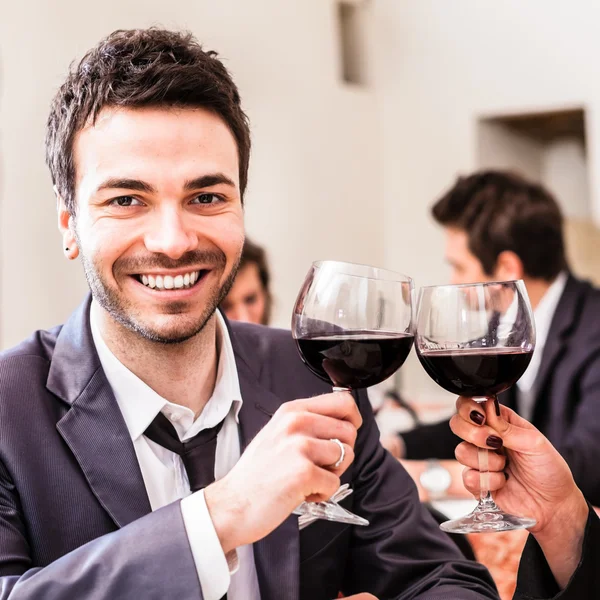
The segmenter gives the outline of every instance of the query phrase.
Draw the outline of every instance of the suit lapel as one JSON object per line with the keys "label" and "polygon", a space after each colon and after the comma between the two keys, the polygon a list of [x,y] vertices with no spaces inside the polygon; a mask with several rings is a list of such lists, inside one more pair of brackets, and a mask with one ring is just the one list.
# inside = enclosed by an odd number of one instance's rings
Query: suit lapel
{"label": "suit lapel", "polygon": [[537,392],[536,407],[540,404],[539,400],[544,392],[544,388],[556,362],[566,349],[570,333],[577,321],[580,305],[586,288],[585,284],[569,276],[553,318],[543,352],[541,361],[535,384]]}
{"label": "suit lapel", "polygon": [[152,511],[131,438],[118,405],[103,371],[94,345],[89,322],[90,298],[88,298],[63,327],[57,339],[47,383],[49,390],[70,405],[70,409],[57,424],[57,429],[73,453],[96,497],[115,523],[120,528]]}
{"label": "suit lapel", "polygon": [[[281,525],[265,538],[254,544],[254,555],[262,600],[299,600],[300,560],[298,518],[291,514]],[[267,423],[278,407],[282,404],[282,400],[269,391],[260,381],[260,359],[255,347],[251,352],[251,347],[241,334],[231,334],[238,372],[243,402],[240,414],[241,445],[244,450],[255,436]],[[277,495],[277,489],[270,492]]]}

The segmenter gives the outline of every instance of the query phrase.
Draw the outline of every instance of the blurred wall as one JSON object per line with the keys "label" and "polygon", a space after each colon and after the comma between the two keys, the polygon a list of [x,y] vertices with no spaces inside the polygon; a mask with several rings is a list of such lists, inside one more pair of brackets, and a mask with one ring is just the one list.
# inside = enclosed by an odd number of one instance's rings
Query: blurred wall
{"label": "blurred wall", "polygon": [[486,121],[480,121],[478,128],[477,153],[477,168],[485,169],[490,168],[512,170],[516,169],[524,175],[535,180],[541,180],[544,161],[544,146],[531,138],[516,132],[503,125]]}
{"label": "blurred wall", "polygon": [[50,99],[63,78],[69,63],[114,29],[158,25],[191,29],[207,48],[218,50],[233,73],[251,121],[254,144],[246,209],[248,233],[267,248],[274,272],[275,324],[289,326],[291,307],[311,260],[333,257],[381,264],[383,257],[383,185],[378,173],[380,161],[380,131],[376,126],[374,91],[341,84],[334,0],[283,1],[279,0],[186,0],[166,3],[155,0],[107,0],[93,9],[74,0],[36,1],[4,5],[0,22],[0,348],[13,345],[37,328],[44,328],[62,322],[80,301],[87,289],[79,263],[69,263],[64,259],[56,223],[55,202],[44,161],[43,136]]}
{"label": "blurred wall", "polygon": [[[458,173],[467,173],[478,165],[478,119],[491,115],[561,109],[566,106],[585,106],[586,114],[590,212],[600,222],[600,72],[598,68],[600,5],[591,1],[507,0],[500,2],[473,0],[418,0],[375,0],[373,4],[378,41],[376,80],[383,136],[385,261],[390,268],[398,268],[414,275],[418,286],[442,282],[447,279],[447,270],[442,263],[443,237],[428,215],[429,206],[454,180]],[[402,371],[403,386],[415,397],[441,394],[416,363],[414,359]],[[561,198],[564,205],[578,199]]]}

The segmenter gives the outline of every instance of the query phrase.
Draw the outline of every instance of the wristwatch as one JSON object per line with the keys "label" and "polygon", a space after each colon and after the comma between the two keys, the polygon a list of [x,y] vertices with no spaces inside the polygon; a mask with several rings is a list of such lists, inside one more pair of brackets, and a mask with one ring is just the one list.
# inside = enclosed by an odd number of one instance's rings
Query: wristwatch
{"label": "wristwatch", "polygon": [[444,497],[451,484],[452,480],[450,472],[445,468],[435,459],[427,460],[427,466],[421,474],[419,478],[420,483],[424,490],[427,491],[430,500],[438,500]]}

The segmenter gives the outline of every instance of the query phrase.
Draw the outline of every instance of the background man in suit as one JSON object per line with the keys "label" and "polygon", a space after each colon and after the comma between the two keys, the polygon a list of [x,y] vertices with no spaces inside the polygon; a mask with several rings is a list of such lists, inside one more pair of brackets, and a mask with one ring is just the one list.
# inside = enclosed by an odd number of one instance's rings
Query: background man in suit
{"label": "background man in suit", "polygon": [[[499,397],[500,401],[531,421],[564,456],[572,470],[577,483],[591,503],[600,504],[600,445],[596,442],[600,437],[600,291],[570,275],[565,254],[561,212],[552,195],[540,185],[529,182],[514,174],[494,171],[483,171],[461,179],[433,206],[432,213],[437,222],[444,226],[446,233],[446,257],[452,269],[451,283],[457,284],[484,281],[524,279],[535,315],[537,338],[535,351],[528,370],[514,387]],[[437,424],[422,426],[382,441],[398,457],[409,459],[453,459],[458,439],[451,433],[447,420]],[[425,468],[421,463],[406,464],[415,477]]]}
{"label": "background man in suit", "polygon": [[[246,185],[250,137],[237,88],[215,53],[204,51],[190,35],[152,29],[115,32],[98,44],[71,71],[54,99],[48,124],[47,158],[59,203],[59,221],[66,257],[81,259],[92,294],[62,327],[40,332],[0,357],[0,598],[59,600],[116,598],[234,600],[327,600],[345,594],[369,592],[381,598],[444,600],[498,597],[486,569],[462,559],[420,506],[414,486],[399,464],[382,449],[366,395],[334,394],[303,367],[289,333],[248,324],[228,324],[216,309],[234,278],[244,239],[242,200]],[[344,505],[370,520],[368,529],[320,521],[300,532],[293,509],[303,501],[329,498],[344,481],[355,490]]]}

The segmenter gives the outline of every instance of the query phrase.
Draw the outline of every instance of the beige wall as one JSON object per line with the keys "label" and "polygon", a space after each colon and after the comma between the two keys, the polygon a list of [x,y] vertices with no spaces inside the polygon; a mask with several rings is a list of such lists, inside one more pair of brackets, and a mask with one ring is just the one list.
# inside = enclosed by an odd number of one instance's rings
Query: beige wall
{"label": "beige wall", "polygon": [[485,169],[490,168],[516,170],[526,176],[539,181],[542,177],[543,153],[543,145],[528,137],[520,134],[501,124],[488,122],[481,120],[477,128],[477,168]]}
{"label": "beige wall", "polygon": [[574,218],[582,220],[591,218],[591,206],[588,176],[587,158],[583,141],[575,138],[558,139],[547,145],[544,151],[542,161],[542,172],[541,179],[544,183],[560,200],[565,215],[569,218]]}
{"label": "beige wall", "polygon": [[252,124],[254,145],[247,205],[247,231],[267,247],[272,262],[276,300],[275,323],[287,327],[293,302],[310,261],[328,257],[379,263],[384,259],[381,231],[383,201],[382,186],[378,176],[380,133],[374,125],[374,93],[339,84],[335,12],[332,0],[283,1],[279,0],[186,0],[175,2],[106,0],[93,12],[75,0],[37,1],[4,6],[0,28],[0,347],[11,346],[35,329],[62,322],[82,298],[86,287],[79,264],[69,264],[62,256],[51,187],[43,158],[43,135],[49,102],[70,61],[113,29],[157,24],[189,28],[210,48],[216,48],[226,60],[239,85]]}

